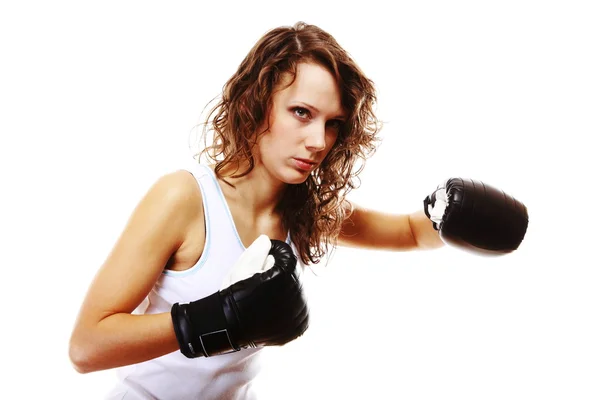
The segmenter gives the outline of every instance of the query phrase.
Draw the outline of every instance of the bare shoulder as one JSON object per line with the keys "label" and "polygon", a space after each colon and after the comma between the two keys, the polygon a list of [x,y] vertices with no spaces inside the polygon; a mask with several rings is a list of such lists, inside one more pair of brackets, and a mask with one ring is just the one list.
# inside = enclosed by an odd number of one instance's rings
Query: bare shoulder
{"label": "bare shoulder", "polygon": [[161,208],[161,213],[176,218],[172,222],[182,222],[187,221],[191,217],[202,214],[202,197],[196,179],[189,171],[183,170],[177,170],[165,174],[157,178],[145,195],[139,206],[146,205],[156,211]]}
{"label": "bare shoulder", "polygon": [[180,271],[185,270],[193,266],[201,256],[204,249],[205,239],[205,228],[204,211],[202,194],[195,177],[188,170],[177,170],[162,176],[155,185],[163,187],[161,191],[165,197],[170,198],[164,202],[174,211],[178,213],[177,219],[185,221],[185,229],[183,229],[183,236],[179,245],[166,264],[165,269]]}
{"label": "bare shoulder", "polygon": [[194,176],[188,170],[177,170],[164,174],[158,178],[152,187],[158,196],[167,202],[167,204],[173,203],[172,205],[182,206],[185,211],[193,211],[195,207],[185,207],[188,206],[193,206],[197,200],[201,200],[201,192]]}
{"label": "bare shoulder", "polygon": [[[169,264],[166,268],[172,268],[175,261],[178,264],[177,258],[181,256],[181,253],[186,253],[186,250],[192,242],[195,248],[200,242],[203,246],[204,238],[204,211],[203,207],[202,194],[197,181],[193,174],[186,170],[180,169],[166,174],[158,178],[148,193],[159,205],[166,218],[170,219],[172,226],[180,231],[180,245]],[[200,231],[203,237],[196,237]]]}
{"label": "bare shoulder", "polygon": [[137,206],[131,222],[145,229],[149,221],[161,222],[169,227],[162,226],[164,235],[165,228],[174,233],[178,232],[177,236],[180,243],[185,239],[186,233],[190,227],[190,223],[203,214],[201,192],[194,176],[186,170],[177,170],[165,174],[157,178],[147,191]]}

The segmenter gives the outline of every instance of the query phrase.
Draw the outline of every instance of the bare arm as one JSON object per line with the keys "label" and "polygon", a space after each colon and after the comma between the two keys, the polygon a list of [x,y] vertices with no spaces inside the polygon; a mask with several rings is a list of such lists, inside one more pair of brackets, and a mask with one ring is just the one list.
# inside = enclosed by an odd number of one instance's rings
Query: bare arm
{"label": "bare arm", "polygon": [[169,313],[149,315],[132,315],[131,313],[148,294],[171,257],[184,242],[192,223],[201,213],[201,195],[192,176],[184,171],[178,171],[162,177],[152,186],[134,210],[125,228],[108,257],[96,275],[87,293],[82,305],[70,339],[69,356],[76,370],[82,373],[112,368],[145,361],[179,349]]}
{"label": "bare arm", "polygon": [[444,245],[437,232],[433,227],[431,222],[422,210],[409,214],[390,214],[368,209],[353,204],[352,209],[342,227],[342,231],[337,241],[342,246],[366,248],[379,250],[400,251],[434,249]]}

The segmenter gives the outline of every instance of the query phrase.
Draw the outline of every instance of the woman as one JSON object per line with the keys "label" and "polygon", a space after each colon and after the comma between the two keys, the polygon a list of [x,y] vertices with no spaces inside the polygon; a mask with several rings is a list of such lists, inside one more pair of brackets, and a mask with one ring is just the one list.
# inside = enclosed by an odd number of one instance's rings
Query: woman
{"label": "woman", "polygon": [[[340,245],[392,250],[433,249],[443,245],[440,234],[450,193],[444,185],[426,199],[425,208],[409,215],[389,215],[353,206],[345,199],[364,160],[374,152],[380,126],[372,109],[376,100],[374,86],[332,36],[315,26],[299,23],[291,27],[281,27],[264,34],[223,88],[222,98],[207,118],[206,131],[214,132],[214,141],[202,152],[211,162],[161,176],[137,205],[124,230],[89,288],[71,337],[70,356],[75,368],[82,373],[118,367],[119,382],[109,396],[121,399],[252,399],[251,381],[257,374],[260,348],[266,345],[281,345],[303,334],[309,321],[295,265],[296,257],[302,264],[317,263],[331,246]],[[463,243],[464,235],[452,231],[456,243]],[[478,242],[473,245],[495,251],[504,251]]]}

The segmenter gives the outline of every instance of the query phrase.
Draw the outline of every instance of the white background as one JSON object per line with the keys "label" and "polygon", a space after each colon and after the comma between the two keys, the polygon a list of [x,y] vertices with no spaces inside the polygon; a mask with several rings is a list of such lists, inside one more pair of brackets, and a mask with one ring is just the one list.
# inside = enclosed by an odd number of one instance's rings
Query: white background
{"label": "white background", "polygon": [[597,251],[598,191],[598,134],[600,130],[600,15],[590,1],[519,1],[456,1],[336,3],[324,1],[230,2],[78,1],[3,1],[0,6],[0,77],[1,247],[3,319],[0,361],[4,370],[0,398],[38,399],[100,399],[113,383],[113,370],[79,376],[70,366],[67,354],[68,336],[88,284],[108,253],[136,203],[159,176],[180,166],[189,157],[188,140],[205,104],[215,97],[252,45],[266,30],[301,20],[318,25],[333,34],[375,82],[379,92],[379,116],[386,122],[380,147],[362,175],[362,185],[350,198],[363,205],[398,213],[414,212],[439,182],[452,175],[480,179],[512,194],[529,206],[530,229],[519,251],[501,258],[480,258],[448,247],[434,252],[392,253],[339,249],[326,268],[307,274],[313,321],[307,335],[283,348],[269,351],[264,371],[256,383],[262,399],[349,398],[438,399],[600,399],[600,275]]}

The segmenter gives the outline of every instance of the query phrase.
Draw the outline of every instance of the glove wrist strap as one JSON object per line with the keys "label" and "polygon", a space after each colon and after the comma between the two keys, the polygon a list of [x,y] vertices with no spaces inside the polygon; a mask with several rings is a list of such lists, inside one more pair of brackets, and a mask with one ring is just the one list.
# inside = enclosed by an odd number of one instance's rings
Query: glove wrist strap
{"label": "glove wrist strap", "polygon": [[181,305],[179,303],[175,303],[171,309],[171,316],[176,337],[182,354],[189,358],[193,358],[201,356],[203,354],[198,354],[196,350],[198,346],[195,340],[191,323],[188,313],[187,304]]}
{"label": "glove wrist strap", "polygon": [[239,351],[240,347],[236,343],[223,312],[223,300],[221,292],[217,292],[207,297],[184,305],[174,305],[171,313],[176,334],[182,354],[189,358],[193,358],[201,356],[208,357],[215,355]]}

